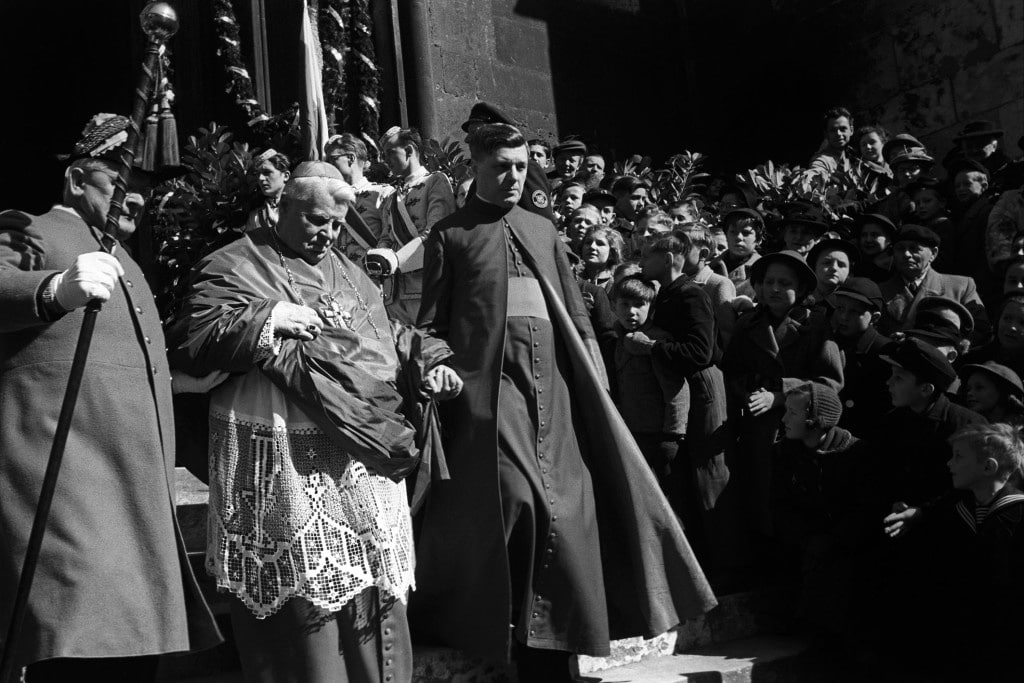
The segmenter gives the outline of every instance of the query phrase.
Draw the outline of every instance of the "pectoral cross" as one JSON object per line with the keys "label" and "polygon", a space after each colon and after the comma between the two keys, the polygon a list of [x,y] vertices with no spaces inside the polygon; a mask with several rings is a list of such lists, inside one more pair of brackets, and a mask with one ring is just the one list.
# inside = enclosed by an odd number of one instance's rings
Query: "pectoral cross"
{"label": "pectoral cross", "polygon": [[327,295],[328,305],[320,310],[321,315],[328,324],[335,326],[342,323],[353,330],[352,316],[349,312],[344,310],[338,301],[329,294]]}

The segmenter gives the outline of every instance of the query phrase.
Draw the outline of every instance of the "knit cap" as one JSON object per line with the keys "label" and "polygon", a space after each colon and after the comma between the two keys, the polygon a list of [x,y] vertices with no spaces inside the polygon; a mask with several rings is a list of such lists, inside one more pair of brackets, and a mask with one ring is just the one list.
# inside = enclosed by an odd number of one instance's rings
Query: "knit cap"
{"label": "knit cap", "polygon": [[842,404],[838,395],[832,388],[822,384],[811,382],[808,386],[809,401],[807,406],[808,418],[822,429],[828,429],[837,425],[842,414]]}

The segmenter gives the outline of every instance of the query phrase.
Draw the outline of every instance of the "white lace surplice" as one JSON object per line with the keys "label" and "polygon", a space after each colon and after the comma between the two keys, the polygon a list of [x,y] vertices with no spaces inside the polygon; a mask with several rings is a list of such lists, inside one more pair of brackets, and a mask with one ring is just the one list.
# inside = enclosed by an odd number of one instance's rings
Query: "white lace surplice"
{"label": "white lace surplice", "polygon": [[368,472],[364,465],[348,456],[256,369],[217,388],[210,397],[210,505],[206,567],[221,589],[236,594],[259,619],[271,615],[293,597],[302,596],[323,610],[337,611],[366,588],[376,586],[384,594],[405,601],[409,589],[414,587],[414,550],[405,485]]}

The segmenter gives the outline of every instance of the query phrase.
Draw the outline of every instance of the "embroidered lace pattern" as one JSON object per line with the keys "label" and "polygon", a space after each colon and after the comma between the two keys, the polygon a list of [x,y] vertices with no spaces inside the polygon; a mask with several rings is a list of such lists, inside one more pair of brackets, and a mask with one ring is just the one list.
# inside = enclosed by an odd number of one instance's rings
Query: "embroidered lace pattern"
{"label": "embroidered lace pattern", "polygon": [[[210,504],[206,566],[219,588],[235,594],[260,619],[275,613],[292,597],[302,596],[324,611],[337,611],[368,587],[375,586],[383,593],[404,602],[409,589],[414,587],[414,551],[405,486],[373,473],[346,455],[298,409],[289,406],[274,386],[256,373],[250,373],[212,397],[210,417]],[[245,405],[261,406],[266,418],[252,416]],[[242,401],[242,410],[230,408],[232,399]]]}
{"label": "embroidered lace pattern", "polygon": [[275,324],[275,317],[273,309],[270,315],[261,330],[254,356],[254,362],[258,362],[278,353],[280,349],[280,339],[274,334]]}

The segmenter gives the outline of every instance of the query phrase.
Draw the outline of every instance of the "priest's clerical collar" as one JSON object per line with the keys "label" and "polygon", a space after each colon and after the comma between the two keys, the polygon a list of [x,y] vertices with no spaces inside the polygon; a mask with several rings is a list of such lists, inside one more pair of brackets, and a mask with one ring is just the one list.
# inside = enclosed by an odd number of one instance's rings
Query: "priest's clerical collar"
{"label": "priest's clerical collar", "polygon": [[477,192],[470,199],[468,204],[477,210],[487,216],[492,216],[496,219],[507,214],[513,207],[505,207],[495,204],[484,199]]}

